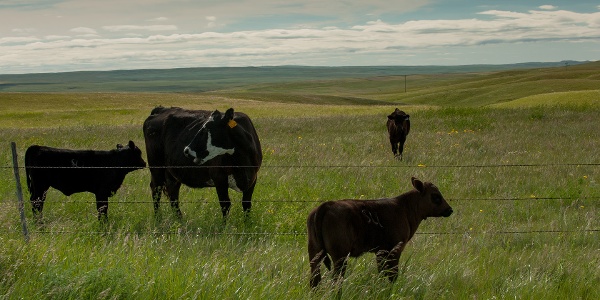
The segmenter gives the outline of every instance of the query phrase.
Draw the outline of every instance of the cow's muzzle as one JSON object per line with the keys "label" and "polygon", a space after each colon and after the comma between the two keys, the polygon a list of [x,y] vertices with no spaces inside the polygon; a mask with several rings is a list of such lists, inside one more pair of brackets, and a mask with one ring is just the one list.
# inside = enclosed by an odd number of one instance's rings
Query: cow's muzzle
{"label": "cow's muzzle", "polygon": [[444,212],[443,211],[441,215],[444,217],[448,217],[453,213],[453,209],[451,208],[446,209]]}

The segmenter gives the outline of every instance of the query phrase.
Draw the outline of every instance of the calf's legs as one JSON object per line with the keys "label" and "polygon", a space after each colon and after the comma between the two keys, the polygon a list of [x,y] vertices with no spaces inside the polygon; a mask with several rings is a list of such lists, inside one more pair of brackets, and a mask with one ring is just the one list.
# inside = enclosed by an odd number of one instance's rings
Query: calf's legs
{"label": "calf's legs", "polygon": [[309,243],[309,254],[311,274],[310,281],[310,288],[314,288],[320,283],[321,279],[320,266],[322,261],[325,257],[325,253],[324,250],[319,251],[315,254],[316,250],[311,248],[311,246]]}
{"label": "calf's legs", "polygon": [[32,207],[32,212],[34,216],[34,217],[38,223],[41,222],[42,216],[42,212],[46,196],[47,191],[47,187],[42,193],[38,192],[41,190],[37,190],[31,193],[30,200]]}
{"label": "calf's legs", "polygon": [[390,141],[393,154],[394,154],[394,157],[399,158],[401,161],[402,159],[405,140],[393,140],[395,141]]}
{"label": "calf's legs", "polygon": [[333,258],[332,259],[334,263],[333,268],[334,277],[336,281],[340,280],[344,277],[347,267],[347,261],[349,256],[345,256],[337,259]]}
{"label": "calf's legs", "polygon": [[398,265],[400,256],[406,244],[405,242],[400,242],[389,251],[381,250],[376,253],[376,259],[379,272],[388,277],[389,281],[393,282],[397,279],[398,273]]}
{"label": "calf's legs", "polygon": [[396,142],[390,142],[391,144],[392,151],[395,157],[397,156],[398,150],[398,143]]}

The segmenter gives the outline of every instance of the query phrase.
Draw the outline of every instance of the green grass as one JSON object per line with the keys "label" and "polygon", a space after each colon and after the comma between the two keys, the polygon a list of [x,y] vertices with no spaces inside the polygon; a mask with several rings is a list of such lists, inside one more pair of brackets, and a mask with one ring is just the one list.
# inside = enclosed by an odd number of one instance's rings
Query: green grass
{"label": "green grass", "polygon": [[[474,100],[469,107],[444,106],[399,106],[411,115],[412,129],[407,141],[404,162],[393,159],[385,133],[385,118],[397,105],[366,105],[332,100],[323,106],[316,101],[306,104],[277,97],[256,99],[199,94],[0,94],[0,140],[6,141],[0,155],[0,231],[0,299],[60,299],[334,299],[379,299],[402,298],[416,299],[515,298],[544,299],[597,299],[600,295],[599,278],[600,180],[600,106],[585,91],[569,93],[568,100],[555,100],[553,93],[511,102],[504,107],[484,107]],[[30,203],[25,203],[31,242],[24,243],[18,216],[9,141],[17,142],[20,165],[27,145],[38,144],[77,149],[110,149],[131,139],[143,147],[141,124],[151,109],[157,104],[207,109],[233,107],[252,116],[263,146],[264,160],[254,198],[251,218],[246,220],[241,211],[240,194],[231,191],[233,206],[227,224],[222,224],[215,189],[194,190],[183,186],[181,196],[182,220],[175,219],[163,198],[161,219],[155,219],[150,197],[148,169],[129,173],[121,189],[110,199],[108,224],[102,225],[96,221],[94,197],[86,192],[68,197],[50,189],[44,212],[45,223],[41,226],[32,223]],[[449,218],[427,218],[401,257],[401,276],[393,285],[377,274],[373,254],[352,260],[340,292],[326,271],[323,285],[313,292],[308,289],[309,266],[306,248],[305,223],[307,213],[321,201],[348,198],[369,199],[394,196],[409,189],[411,175],[437,184],[456,212]],[[494,95],[484,103],[495,103]]]}
{"label": "green grass", "polygon": [[583,108],[600,105],[600,90],[590,90],[588,91],[556,92],[557,93],[543,94],[539,94],[521,98],[511,101],[492,105],[493,107],[510,108],[520,108],[544,106],[562,106],[566,105],[571,106],[578,106]]}

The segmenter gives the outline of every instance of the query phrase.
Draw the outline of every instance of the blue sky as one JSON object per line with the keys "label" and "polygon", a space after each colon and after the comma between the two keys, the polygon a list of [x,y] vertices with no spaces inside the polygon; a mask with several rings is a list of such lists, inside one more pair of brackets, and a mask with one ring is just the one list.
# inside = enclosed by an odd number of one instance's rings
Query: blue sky
{"label": "blue sky", "polygon": [[433,0],[347,0],[343,1],[301,0],[278,1],[274,0],[102,0],[0,0],[0,74],[5,74],[99,70],[195,67],[289,65],[328,66],[361,65],[438,65],[495,64],[573,60],[600,60],[600,1],[515,1]]}

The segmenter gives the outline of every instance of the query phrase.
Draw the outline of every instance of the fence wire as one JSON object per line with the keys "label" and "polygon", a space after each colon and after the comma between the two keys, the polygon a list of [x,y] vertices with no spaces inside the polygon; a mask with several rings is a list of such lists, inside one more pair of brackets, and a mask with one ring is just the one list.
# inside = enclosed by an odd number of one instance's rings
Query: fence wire
{"label": "fence wire", "polygon": [[[272,165],[268,164],[259,166],[236,166],[232,165],[216,166],[192,165],[186,166],[148,166],[135,169],[178,169],[182,168],[189,169],[218,168],[283,168],[287,169],[316,168],[321,168],[325,169],[332,168],[348,168],[383,169],[406,168],[501,168],[524,167],[561,167],[600,166],[600,163],[532,163],[530,164],[484,164],[462,165],[429,165],[425,164],[409,165],[329,165],[325,164],[303,165]],[[18,166],[19,169],[104,169],[130,169],[133,167],[119,166]],[[0,166],[3,169],[12,169],[14,166]]]}
{"label": "fence wire", "polygon": [[[226,232],[204,231],[191,231],[187,230],[175,231],[156,231],[150,230],[141,232],[139,231],[89,231],[67,230],[32,230],[31,233],[46,235],[102,235],[119,233],[120,234],[127,234],[138,235],[142,234],[153,235],[171,235],[194,236],[283,236],[306,236],[307,232]],[[582,229],[580,230],[517,230],[495,231],[475,231],[471,230],[447,232],[416,232],[415,235],[435,236],[442,235],[459,235],[463,236],[484,235],[502,235],[525,234],[555,234],[564,233],[573,234],[596,233],[600,233],[600,229]],[[18,229],[13,230],[0,230],[3,233],[18,233]]]}
{"label": "fence wire", "polygon": [[[454,198],[445,196],[446,200],[453,201],[498,201],[502,202],[523,201],[547,201],[570,200],[600,200],[600,196],[565,197],[526,197],[504,198]],[[321,203],[328,200],[257,200],[253,199],[252,203],[277,203],[281,204],[292,203]],[[96,204],[96,199],[86,200],[68,200],[46,199],[43,203],[62,203],[60,204],[79,203],[84,204],[91,203]],[[112,204],[143,204],[154,203],[154,200],[117,200],[113,201],[108,201]],[[208,204],[215,203],[215,201],[209,200],[178,200],[179,204],[193,203],[194,204]],[[13,201],[15,200],[2,200],[0,203]],[[169,203],[169,200],[163,200],[159,202]]]}
{"label": "fence wire", "polygon": [[[304,168],[335,169],[384,169],[407,168],[518,168],[541,167],[565,167],[600,166],[600,163],[589,163],[541,163],[519,164],[484,164],[462,165],[428,165],[424,164],[412,165],[329,165],[325,164],[303,165],[272,165],[268,164],[260,166],[260,168],[300,169]],[[118,233],[131,234],[169,235],[224,236],[257,236],[261,237],[272,236],[306,236],[306,232],[224,232],[183,230],[173,231],[158,231],[150,230],[142,232],[132,231],[88,231],[66,230],[36,230],[30,231],[31,234],[50,235],[70,235],[74,234],[85,235],[102,235]],[[516,230],[494,231],[475,231],[471,230],[444,232],[417,232],[416,235],[459,235],[463,236],[480,235],[548,234],[584,234],[588,233],[593,234],[600,232],[600,229],[582,229],[580,230]],[[472,198],[458,198],[446,197],[451,201],[501,201],[505,202],[516,201],[546,201],[569,200],[600,200],[600,196],[564,197],[531,197]],[[19,166],[18,169],[130,169],[132,167],[95,166]],[[192,166],[148,166],[140,169],[196,168],[254,168],[258,166],[206,166],[194,165]],[[320,203],[324,200],[255,200],[254,203]],[[111,201],[111,205],[118,204],[154,203],[154,200]],[[77,200],[55,201],[62,203],[96,203],[95,199],[91,200]],[[187,200],[189,201],[179,201],[180,204],[189,203],[213,203],[213,201],[206,200],[202,201]],[[4,233],[17,233],[18,229],[0,230]],[[13,169],[13,166],[0,166],[0,169]],[[8,203],[14,200],[3,200]]]}

